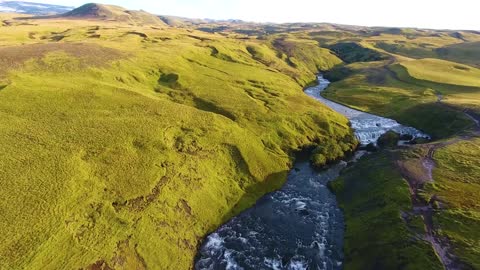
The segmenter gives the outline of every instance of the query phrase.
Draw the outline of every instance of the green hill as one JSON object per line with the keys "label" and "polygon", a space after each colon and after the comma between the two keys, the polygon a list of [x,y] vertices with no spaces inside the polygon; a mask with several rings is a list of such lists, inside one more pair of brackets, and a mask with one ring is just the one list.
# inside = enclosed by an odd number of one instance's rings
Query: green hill
{"label": "green hill", "polygon": [[437,49],[438,55],[443,59],[452,61],[471,65],[475,67],[480,67],[480,41],[476,41],[474,42],[468,42],[450,45]]}
{"label": "green hill", "polygon": [[443,60],[426,58],[418,60],[401,62],[401,65],[405,67],[410,75],[416,79],[452,85],[466,86],[469,87],[480,87],[480,80],[477,79],[480,77],[480,70],[472,67],[456,63]]}
{"label": "green hill", "polygon": [[89,3],[63,14],[56,17],[63,18],[90,19],[131,23],[131,24],[150,25],[166,25],[160,18],[154,15],[144,11],[127,10],[119,6],[99,4],[93,3]]}

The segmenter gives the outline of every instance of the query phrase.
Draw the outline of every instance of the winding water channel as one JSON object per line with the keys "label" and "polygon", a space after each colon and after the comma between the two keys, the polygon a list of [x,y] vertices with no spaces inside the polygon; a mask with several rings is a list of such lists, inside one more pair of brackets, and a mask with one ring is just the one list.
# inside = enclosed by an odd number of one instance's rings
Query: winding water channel
{"label": "winding water channel", "polygon": [[[289,174],[286,184],[279,190],[266,195],[259,200],[256,205],[229,221],[207,237],[201,247],[195,263],[195,269],[208,269],[212,270],[223,269],[231,270],[252,269],[342,269],[343,256],[342,252],[343,246],[344,222],[342,213],[338,206],[335,196],[327,187],[328,182],[338,177],[342,169],[346,167],[348,163],[342,161],[320,172],[316,171],[310,167],[308,160],[301,160],[296,163],[294,168]],[[428,136],[413,128],[404,126],[393,120],[358,111],[336,103],[322,97],[320,93],[328,87],[329,81],[318,75],[318,85],[307,89],[305,93],[349,118],[356,135],[362,144],[375,143],[380,136],[389,130],[393,130],[401,134],[408,134],[418,138]],[[357,157],[361,157],[361,152],[357,152]]]}

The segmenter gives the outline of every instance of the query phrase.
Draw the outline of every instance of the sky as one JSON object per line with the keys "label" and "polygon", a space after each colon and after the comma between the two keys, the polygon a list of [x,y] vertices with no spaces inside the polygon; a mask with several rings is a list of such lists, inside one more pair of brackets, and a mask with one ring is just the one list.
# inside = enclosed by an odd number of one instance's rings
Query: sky
{"label": "sky", "polygon": [[[417,27],[422,28],[480,30],[480,0],[399,0],[395,1],[387,0],[149,0],[95,0],[100,3],[120,5],[129,9],[142,9],[155,14],[180,16],[192,18],[229,19],[238,19],[257,22],[322,22],[369,26]],[[28,0],[32,2],[52,3],[64,5],[77,6],[84,4],[87,0]]]}

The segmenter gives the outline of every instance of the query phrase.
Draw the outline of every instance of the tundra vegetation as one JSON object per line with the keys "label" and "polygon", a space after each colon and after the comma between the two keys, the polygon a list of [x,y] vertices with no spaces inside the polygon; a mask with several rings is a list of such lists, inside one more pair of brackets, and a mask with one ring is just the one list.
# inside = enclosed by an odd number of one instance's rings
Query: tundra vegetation
{"label": "tundra vegetation", "polygon": [[[449,241],[453,253],[464,267],[479,268],[480,215],[478,202],[479,190],[480,151],[474,118],[480,113],[480,57],[480,36],[477,32],[353,27],[325,24],[256,24],[234,21],[192,20],[125,10],[120,7],[90,4],[62,15],[43,17],[1,13],[0,40],[0,198],[0,269],[190,269],[199,244],[205,235],[233,216],[252,205],[264,194],[280,187],[293,163],[296,150],[315,147],[312,160],[319,168],[340,158],[357,147],[347,119],[306,96],[301,89],[315,82],[315,74],[321,70],[334,82],[325,94],[328,98],[355,108],[389,117],[427,132],[442,143],[431,156],[434,160],[433,181],[422,186],[421,199],[438,202],[432,217],[436,233]],[[346,214],[346,269],[364,269],[370,267],[381,269],[438,269],[441,262],[430,244],[416,236],[425,232],[423,217],[413,215],[408,222],[401,215],[413,207],[408,183],[397,164],[404,159],[420,160],[433,143],[400,150],[390,148],[378,152],[350,168],[332,185]]]}
{"label": "tundra vegetation", "polygon": [[96,269],[101,268],[128,269],[191,269],[199,241],[226,220],[253,204],[260,196],[281,186],[294,160],[294,153],[306,147],[349,141],[351,150],[355,145],[347,120],[303,94],[302,87],[314,80],[316,71],[329,69],[342,61],[326,48],[320,48],[313,40],[285,39],[277,50],[272,40],[247,39],[167,26],[150,18],[145,21],[127,16],[118,7],[88,5],[62,16],[15,19],[7,14],[0,30],[1,101],[0,140],[1,149],[0,168],[1,190],[0,269]]}
{"label": "tundra vegetation", "polygon": [[[358,109],[389,117],[427,132],[435,140],[430,143],[380,151],[351,167],[331,185],[338,197],[346,216],[346,235],[345,239],[346,269],[480,269],[480,252],[478,248],[480,224],[478,201],[480,194],[478,178],[480,154],[479,142],[480,90],[479,80],[480,50],[478,33],[465,31],[456,32],[409,29],[397,29],[393,32],[385,30],[377,34],[363,37],[358,43],[383,55],[383,60],[374,59],[367,61],[360,57],[359,61],[338,65],[325,75],[334,82],[324,93],[325,97]],[[379,140],[379,145],[383,145],[396,135],[390,132]]]}

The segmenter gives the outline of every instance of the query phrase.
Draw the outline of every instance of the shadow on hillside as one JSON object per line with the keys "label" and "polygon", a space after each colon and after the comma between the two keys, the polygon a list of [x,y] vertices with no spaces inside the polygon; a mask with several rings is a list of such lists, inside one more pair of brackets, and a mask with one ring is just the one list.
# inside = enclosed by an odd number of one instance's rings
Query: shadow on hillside
{"label": "shadow on hillside", "polygon": [[253,206],[257,201],[259,199],[269,193],[281,188],[287,179],[288,174],[289,170],[279,172],[268,175],[265,180],[261,182],[257,182],[254,184],[249,186],[245,189],[245,193],[238,201],[235,205],[222,219],[226,221],[239,214],[245,210]]}
{"label": "shadow on hillside", "polygon": [[425,103],[416,105],[400,111],[391,116],[400,122],[419,129],[430,135],[434,140],[446,138],[456,135],[473,127],[474,125],[473,121],[466,116],[462,111],[454,109],[438,102],[436,103]]}
{"label": "shadow on hillside", "polygon": [[221,115],[233,121],[236,121],[236,116],[232,113],[227,110],[222,108],[214,103],[198,97],[194,97],[193,99],[195,107],[196,108],[205,111],[210,112]]}

